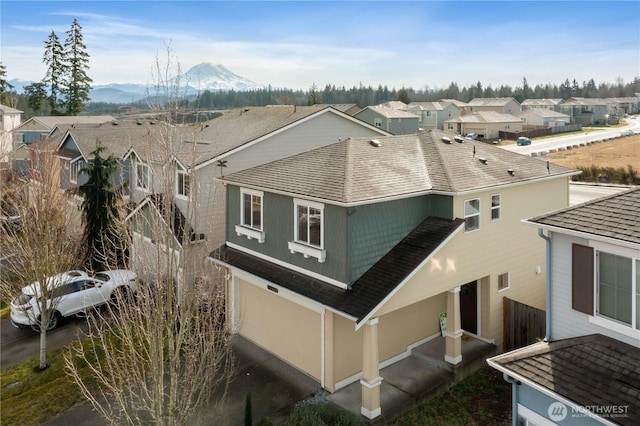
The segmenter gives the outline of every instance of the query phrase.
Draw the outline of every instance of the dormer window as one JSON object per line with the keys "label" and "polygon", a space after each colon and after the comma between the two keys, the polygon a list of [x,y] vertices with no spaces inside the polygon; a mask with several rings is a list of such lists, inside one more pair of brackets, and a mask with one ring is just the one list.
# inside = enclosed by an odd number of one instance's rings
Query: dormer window
{"label": "dormer window", "polygon": [[294,199],[294,216],[295,220],[294,229],[294,241],[289,243],[289,250],[293,253],[299,253],[303,254],[305,258],[309,257],[313,257],[317,258],[319,262],[324,262],[326,254],[324,247],[324,205],[319,203],[313,202],[308,200]]}
{"label": "dormer window", "polygon": [[263,192],[241,188],[241,196],[240,205],[241,214],[240,221],[241,225],[236,225],[235,230],[238,235],[243,235],[250,239],[256,239],[260,243],[265,242],[265,235],[263,231]]}

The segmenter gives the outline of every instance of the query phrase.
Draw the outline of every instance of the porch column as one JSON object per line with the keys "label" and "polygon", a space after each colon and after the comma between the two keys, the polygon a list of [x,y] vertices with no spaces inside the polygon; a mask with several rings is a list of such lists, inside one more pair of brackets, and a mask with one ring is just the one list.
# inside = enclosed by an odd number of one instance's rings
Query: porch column
{"label": "porch column", "polygon": [[460,287],[456,287],[449,290],[447,296],[447,318],[445,334],[445,361],[451,364],[456,365],[462,361],[462,335],[460,309]]}
{"label": "porch column", "polygon": [[377,328],[378,317],[368,321],[363,328],[363,375],[360,381],[362,393],[362,399],[361,414],[370,419],[376,418],[381,414],[380,397],[380,387],[383,379],[379,374],[378,334]]}

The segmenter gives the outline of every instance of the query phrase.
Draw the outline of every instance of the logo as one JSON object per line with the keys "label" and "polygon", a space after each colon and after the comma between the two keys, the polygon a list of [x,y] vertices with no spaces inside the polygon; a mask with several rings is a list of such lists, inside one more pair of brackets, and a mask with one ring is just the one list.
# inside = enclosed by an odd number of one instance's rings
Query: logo
{"label": "logo", "polygon": [[555,402],[550,404],[548,408],[548,415],[550,419],[557,422],[564,420],[567,416],[568,412],[568,408],[564,404],[560,402]]}

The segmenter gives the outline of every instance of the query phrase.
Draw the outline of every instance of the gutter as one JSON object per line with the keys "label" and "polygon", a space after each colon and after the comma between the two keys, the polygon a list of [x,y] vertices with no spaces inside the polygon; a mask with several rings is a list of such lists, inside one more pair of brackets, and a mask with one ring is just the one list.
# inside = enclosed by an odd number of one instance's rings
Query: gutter
{"label": "gutter", "polygon": [[544,341],[548,343],[551,339],[551,241],[549,236],[545,236],[542,229],[538,227],[538,235],[545,240],[546,244],[546,289],[545,302],[546,306],[545,313],[545,336]]}
{"label": "gutter", "polygon": [[506,382],[511,384],[512,394],[512,426],[517,426],[518,422],[517,405],[518,407],[518,386],[521,385],[521,382],[513,378],[506,373],[503,373],[503,380]]}

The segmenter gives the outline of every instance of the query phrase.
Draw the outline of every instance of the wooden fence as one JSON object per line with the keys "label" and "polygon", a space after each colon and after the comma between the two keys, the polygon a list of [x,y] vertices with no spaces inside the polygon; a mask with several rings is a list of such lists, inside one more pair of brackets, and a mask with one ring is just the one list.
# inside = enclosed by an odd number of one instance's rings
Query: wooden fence
{"label": "wooden fence", "polygon": [[544,338],[546,329],[546,322],[545,311],[533,307],[504,297],[503,300],[503,347],[504,351],[508,351],[522,347],[536,342]]}

